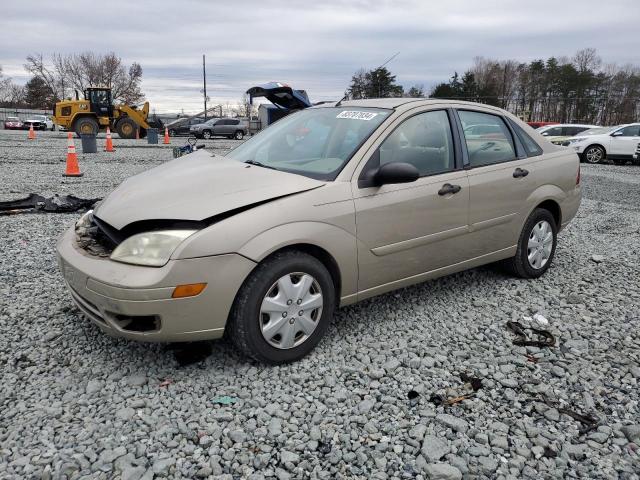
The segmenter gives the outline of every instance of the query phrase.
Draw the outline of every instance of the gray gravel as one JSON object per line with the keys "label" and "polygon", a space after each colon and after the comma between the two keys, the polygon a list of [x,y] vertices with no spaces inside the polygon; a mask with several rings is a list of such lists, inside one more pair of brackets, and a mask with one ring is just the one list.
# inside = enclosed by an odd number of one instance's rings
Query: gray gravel
{"label": "gray gravel", "polygon": [[[106,337],[83,318],[68,298],[55,262],[55,239],[78,215],[31,214],[0,217],[0,478],[223,478],[405,479],[516,478],[640,478],[640,337],[638,333],[640,298],[640,168],[631,166],[583,165],[585,200],[576,220],[561,236],[554,265],[542,279],[527,282],[509,277],[488,266],[384,295],[338,311],[325,340],[304,360],[288,366],[267,367],[249,362],[224,341],[211,342],[212,354],[197,364],[181,368],[165,345],[143,344]],[[161,146],[138,148],[135,141],[115,140],[116,154],[99,153],[80,159],[82,179],[63,179],[66,138],[63,133],[40,133],[36,142],[25,141],[26,132],[0,132],[0,200],[34,192],[102,196],[128,176],[171,159],[171,150]],[[504,323],[542,312],[560,348],[515,347]],[[482,378],[483,385],[473,398],[450,407],[430,403],[431,395],[462,389],[461,372]],[[592,416],[599,422],[587,433],[563,408]],[[224,152],[239,142],[217,140],[206,142],[209,148]],[[406,399],[410,389],[420,393],[417,403]]]}

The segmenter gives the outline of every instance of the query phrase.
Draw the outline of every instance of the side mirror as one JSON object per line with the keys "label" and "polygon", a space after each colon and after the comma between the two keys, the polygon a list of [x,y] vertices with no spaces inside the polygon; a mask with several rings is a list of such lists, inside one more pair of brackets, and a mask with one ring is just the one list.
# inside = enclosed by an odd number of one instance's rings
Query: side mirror
{"label": "side mirror", "polygon": [[548,136],[550,134],[548,132],[544,132],[540,135],[544,136]]}
{"label": "side mirror", "polygon": [[623,132],[619,130],[619,131],[614,132],[609,136],[615,137],[624,135],[623,134]]}
{"label": "side mirror", "polygon": [[416,181],[420,175],[418,170],[414,165],[407,163],[397,162],[395,163],[387,163],[380,167],[370,169],[359,181],[359,188],[379,186],[387,184],[393,184],[408,183]]}

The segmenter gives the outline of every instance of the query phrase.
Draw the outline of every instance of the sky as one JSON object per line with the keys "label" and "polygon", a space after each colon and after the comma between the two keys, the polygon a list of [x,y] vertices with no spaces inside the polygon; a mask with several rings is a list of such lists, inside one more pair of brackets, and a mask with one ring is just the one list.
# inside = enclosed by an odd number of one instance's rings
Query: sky
{"label": "sky", "polygon": [[533,0],[449,0],[437,2],[428,0],[256,0],[238,1],[188,0],[156,0],[152,2],[65,0],[0,1],[0,66],[18,84],[29,80],[23,66],[27,54],[77,53],[88,50],[98,53],[116,52],[126,64],[137,62],[143,67],[143,91],[157,113],[185,111],[192,114],[202,109],[202,54],[207,57],[207,91],[211,103],[236,104],[250,86],[276,80],[307,91],[312,102],[341,99],[355,70],[376,68],[397,52],[401,53],[387,65],[402,86],[424,85],[427,90],[450,77],[454,71],[464,72],[478,56],[527,62],[539,58],[570,56],[582,48],[596,48],[605,63],[640,64],[640,0]]}

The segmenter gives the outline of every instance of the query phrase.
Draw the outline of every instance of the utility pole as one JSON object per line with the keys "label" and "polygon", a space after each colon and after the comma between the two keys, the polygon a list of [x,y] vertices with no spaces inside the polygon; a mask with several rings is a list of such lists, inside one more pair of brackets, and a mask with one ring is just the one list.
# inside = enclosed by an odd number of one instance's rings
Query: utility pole
{"label": "utility pole", "polygon": [[205,57],[204,53],[202,57],[203,65],[203,83],[204,105],[204,117],[205,123],[207,120],[207,101],[206,80],[206,68]]}

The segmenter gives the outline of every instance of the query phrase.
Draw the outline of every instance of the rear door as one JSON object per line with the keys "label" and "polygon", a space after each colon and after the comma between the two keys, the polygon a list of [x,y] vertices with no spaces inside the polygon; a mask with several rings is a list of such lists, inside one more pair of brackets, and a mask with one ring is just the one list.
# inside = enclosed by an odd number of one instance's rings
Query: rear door
{"label": "rear door", "polygon": [[[466,257],[464,239],[467,232],[468,204],[469,192],[466,172],[462,168],[460,159],[458,138],[454,136],[451,126],[452,112],[443,109],[406,114],[395,123],[394,129],[375,146],[375,151],[362,170],[358,172],[352,184],[356,211],[359,271],[359,291],[364,295],[381,292],[396,287],[393,283],[406,279],[411,284],[411,277],[459,262]],[[422,175],[416,182],[368,187],[364,181],[369,171],[391,162],[411,163]]]}
{"label": "rear door", "polygon": [[463,145],[466,151],[465,160],[468,174],[470,195],[469,202],[469,248],[471,257],[478,257],[511,247],[517,243],[522,217],[522,211],[526,204],[527,199],[536,186],[535,173],[530,165],[535,159],[527,157],[523,146],[515,136],[506,120],[502,116],[489,111],[466,109],[458,109],[457,114],[464,133],[465,126],[482,124],[490,126],[493,132],[490,136],[482,137],[464,138]]}
{"label": "rear door", "polygon": [[637,146],[640,141],[640,124],[635,125],[629,125],[618,130],[612,134],[609,148],[608,155],[614,157],[631,157],[635,151]]}

